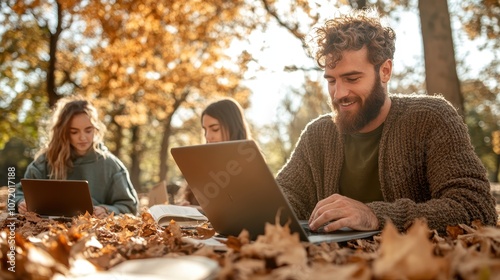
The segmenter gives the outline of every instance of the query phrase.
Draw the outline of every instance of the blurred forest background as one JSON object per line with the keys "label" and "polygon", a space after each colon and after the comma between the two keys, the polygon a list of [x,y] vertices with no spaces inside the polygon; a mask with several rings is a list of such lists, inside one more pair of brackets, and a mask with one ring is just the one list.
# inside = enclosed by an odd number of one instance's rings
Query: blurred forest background
{"label": "blurred forest background", "polygon": [[[0,5],[0,185],[6,184],[7,167],[16,166],[16,182],[21,179],[27,166],[47,136],[45,124],[54,103],[64,95],[79,94],[89,97],[98,108],[108,129],[105,142],[109,149],[129,167],[132,182],[140,194],[162,181],[176,182],[182,178],[170,155],[170,147],[203,143],[199,116],[204,107],[215,99],[228,96],[237,99],[245,109],[259,110],[259,104],[252,104],[252,89],[248,85],[265,66],[257,57],[266,47],[252,40],[254,34],[267,32],[272,24],[282,29],[305,48],[297,57],[306,55],[306,35],[313,25],[326,19],[323,12],[377,5],[380,12],[397,23],[405,24],[405,13],[417,14],[420,21],[420,33],[423,49],[420,61],[406,65],[398,65],[390,84],[390,92],[442,94],[459,110],[467,124],[477,153],[488,170],[490,181],[498,182],[500,146],[499,74],[500,70],[500,0],[394,0],[337,0],[81,0],[1,0]],[[282,68],[283,73],[298,73],[304,79],[300,86],[291,86],[279,92],[265,92],[269,95],[282,94],[273,123],[260,124],[250,120],[254,137],[260,145],[272,170],[276,172],[285,162],[306,123],[320,114],[329,112],[322,74],[310,57],[310,63],[302,63],[293,56],[288,56],[289,64]],[[472,65],[464,62],[471,53],[460,48],[472,45],[479,51],[487,54]]]}

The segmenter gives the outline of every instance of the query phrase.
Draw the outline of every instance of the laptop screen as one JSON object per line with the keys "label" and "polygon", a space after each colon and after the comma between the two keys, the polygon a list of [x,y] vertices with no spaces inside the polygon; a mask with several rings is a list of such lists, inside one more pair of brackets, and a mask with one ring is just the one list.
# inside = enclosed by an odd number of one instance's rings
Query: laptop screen
{"label": "laptop screen", "polygon": [[21,184],[25,198],[26,203],[28,210],[36,213],[42,216],[58,216],[71,217],[84,214],[86,212],[93,213],[93,206],[88,184],[86,180],[58,180],[36,179],[21,179]]}
{"label": "laptop screen", "polygon": [[244,229],[248,230],[252,239],[264,233],[266,223],[274,224],[278,222],[283,225],[289,221],[292,232],[298,232],[303,240],[307,240],[305,233],[301,228],[297,219],[266,163],[257,145],[251,140],[239,140],[199,145],[172,148],[171,153],[204,212],[217,232],[223,235],[231,235],[236,236]]}

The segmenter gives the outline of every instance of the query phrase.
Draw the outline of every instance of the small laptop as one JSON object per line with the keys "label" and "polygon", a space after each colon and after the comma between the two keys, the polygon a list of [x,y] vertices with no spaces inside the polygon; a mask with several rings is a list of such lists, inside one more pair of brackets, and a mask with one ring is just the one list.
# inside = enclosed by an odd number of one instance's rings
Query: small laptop
{"label": "small laptop", "polygon": [[356,231],[346,228],[334,232],[324,233],[310,232],[307,228],[307,221],[299,221],[265,161],[256,143],[252,140],[239,140],[223,142],[171,148],[171,153],[175,161],[212,226],[219,234],[227,236],[238,236],[243,229],[248,230],[251,239],[255,240],[258,235],[264,234],[265,223],[276,224],[279,212],[279,223],[283,225],[289,223],[291,231],[299,234],[301,240],[312,243],[331,242],[341,242],[356,239],[369,237],[380,232],[378,231]]}
{"label": "small laptop", "polygon": [[25,199],[28,211],[34,212],[43,217],[55,218],[66,217],[72,217],[85,214],[87,212],[93,214],[93,205],[87,180],[59,180],[37,179],[21,179],[21,184]]}

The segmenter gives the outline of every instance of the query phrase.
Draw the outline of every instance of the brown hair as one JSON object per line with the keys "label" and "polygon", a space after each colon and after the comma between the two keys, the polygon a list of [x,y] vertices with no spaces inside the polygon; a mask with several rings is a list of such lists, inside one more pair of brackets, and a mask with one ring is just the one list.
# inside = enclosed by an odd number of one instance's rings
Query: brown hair
{"label": "brown hair", "polygon": [[238,102],[230,98],[226,98],[215,102],[208,105],[202,113],[201,117],[202,119],[205,114],[218,120],[221,126],[222,131],[223,135],[227,135],[229,139],[225,140],[239,140],[250,139],[251,135],[249,130],[248,125],[244,117],[243,109],[241,107]]}
{"label": "brown hair", "polygon": [[371,63],[378,69],[382,63],[388,59],[393,59],[395,48],[395,33],[393,29],[382,25],[379,14],[373,7],[369,9],[355,10],[350,13],[326,21],[324,25],[314,29],[309,44],[315,43],[316,46],[309,48],[321,69],[327,67],[334,68],[341,59],[343,51],[356,51],[366,46],[368,50],[368,56]]}
{"label": "brown hair", "polygon": [[105,155],[98,145],[101,144],[106,128],[99,119],[97,110],[91,103],[80,96],[69,96],[60,99],[56,104],[49,125],[49,135],[48,144],[37,153],[36,158],[45,153],[50,171],[49,177],[53,179],[65,179],[69,170],[73,167],[72,160],[75,156],[70,143],[70,133],[69,126],[74,115],[85,114],[89,117],[91,122],[95,129],[93,143],[94,150],[100,154]]}

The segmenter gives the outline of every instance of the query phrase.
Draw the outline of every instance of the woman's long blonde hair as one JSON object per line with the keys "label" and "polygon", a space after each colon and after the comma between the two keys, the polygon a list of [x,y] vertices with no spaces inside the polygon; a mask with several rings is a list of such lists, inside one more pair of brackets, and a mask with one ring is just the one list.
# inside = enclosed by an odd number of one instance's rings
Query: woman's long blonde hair
{"label": "woman's long blonde hair", "polygon": [[54,179],[66,179],[68,171],[73,167],[72,161],[76,156],[70,144],[70,124],[74,115],[85,114],[89,117],[91,122],[95,129],[93,143],[94,150],[104,156],[105,155],[100,146],[106,129],[104,125],[99,119],[97,110],[89,101],[80,96],[76,95],[62,98],[56,103],[49,125],[49,134],[48,143],[36,154],[35,159],[44,153],[47,159],[49,174],[49,178]]}

